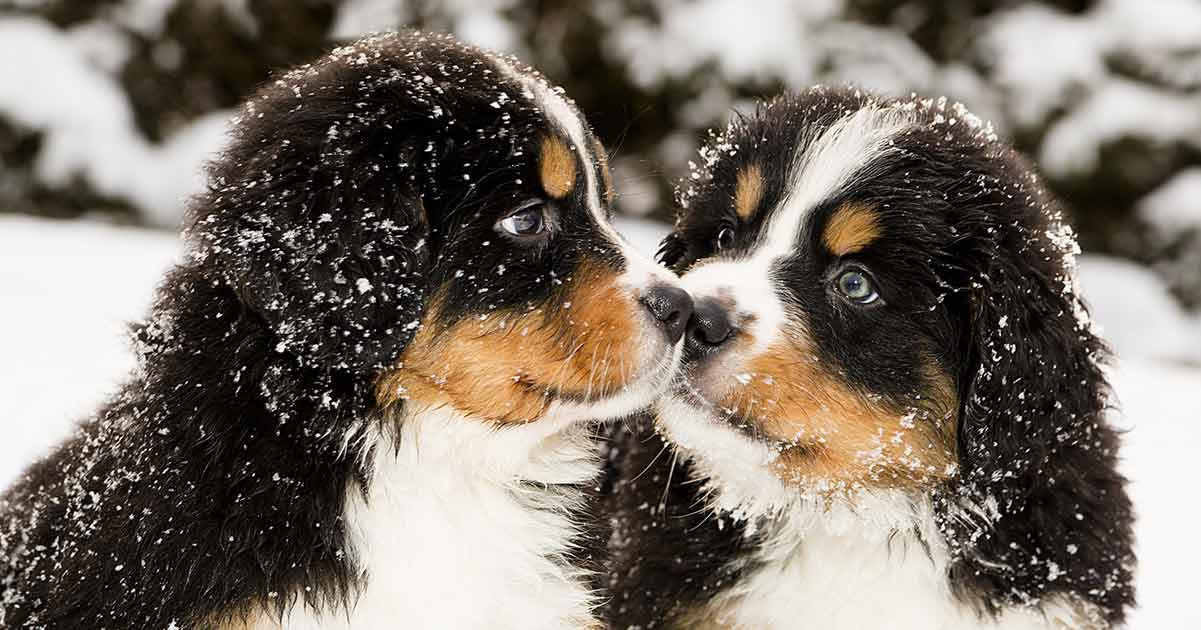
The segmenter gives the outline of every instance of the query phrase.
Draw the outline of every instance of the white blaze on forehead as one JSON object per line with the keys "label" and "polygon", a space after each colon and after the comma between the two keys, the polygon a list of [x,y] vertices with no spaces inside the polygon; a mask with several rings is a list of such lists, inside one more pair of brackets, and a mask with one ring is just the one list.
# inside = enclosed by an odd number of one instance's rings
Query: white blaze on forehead
{"label": "white blaze on forehead", "polygon": [[871,164],[894,150],[893,139],[914,122],[913,112],[896,107],[882,107],[876,104],[869,104],[839,119],[801,149],[789,177],[781,203],[766,229],[760,248],[755,254],[777,258],[788,255],[794,249],[806,217],[820,204],[836,195],[862,177]]}
{"label": "white blaze on forehead", "polygon": [[560,129],[567,137],[584,173],[586,190],[585,202],[590,213],[602,231],[620,245],[625,245],[624,239],[614,229],[607,218],[600,201],[601,197],[595,169],[598,159],[592,153],[593,143],[589,142],[584,121],[576,109],[570,105],[562,95],[542,81],[524,76],[522,80],[536,102],[546,114],[549,122]]}
{"label": "white blaze on forehead", "polygon": [[798,238],[807,218],[816,207],[833,197],[864,176],[875,161],[895,150],[892,140],[914,122],[913,113],[903,109],[869,104],[842,117],[813,138],[800,137],[798,151],[785,188],[786,192],[766,228],[748,256],[732,259],[717,259],[694,268],[682,278],[682,284],[697,299],[709,296],[733,298],[739,318],[746,321],[746,330],[755,341],[748,353],[752,355],[765,351],[780,336],[788,322],[786,310],[771,276],[771,270],[778,261],[792,256],[797,246]]}
{"label": "white blaze on forehead", "polygon": [[585,204],[599,230],[617,246],[626,264],[626,270],[621,279],[622,283],[633,290],[644,288],[653,280],[674,285],[676,281],[672,274],[653,262],[650,257],[640,252],[615,229],[607,217],[602,205],[596,168],[599,161],[593,153],[593,143],[587,141],[589,137],[585,122],[580,114],[559,91],[540,78],[520,72],[502,59],[496,59],[500,69],[522,85],[528,97],[546,114],[548,121],[566,135],[578,160],[585,179]]}
{"label": "white blaze on forehead", "polygon": [[601,206],[595,171],[592,167],[597,161],[590,153],[591,143],[587,142],[586,124],[578,112],[561,93],[540,78],[517,69],[504,58],[496,57],[494,62],[502,72],[521,85],[526,97],[534,102],[546,115],[549,123],[553,125],[566,135],[585,175],[586,195],[586,205],[601,229],[619,239],[620,238],[607,221]]}
{"label": "white blaze on forehead", "polygon": [[[585,189],[584,202],[599,232],[616,246],[625,264],[625,269],[617,281],[631,297],[638,299],[652,285],[678,285],[679,281],[674,274],[657,264],[647,255],[640,252],[613,227],[606,215],[602,203],[596,168],[599,161],[593,153],[594,145],[589,139],[586,123],[576,108],[571,105],[564,95],[537,76],[519,70],[503,58],[496,57],[495,62],[499,69],[522,87],[524,96],[531,101],[545,114],[547,121],[565,135],[584,175]],[[609,417],[627,414],[653,400],[667,384],[651,382],[651,391],[633,388],[610,401],[606,401],[589,412],[590,417]],[[663,357],[658,343],[650,340],[659,338],[660,334],[652,322],[644,321],[640,333],[646,341],[638,344],[637,356],[628,358],[633,362],[646,365]],[[683,343],[682,339],[677,342],[668,362],[670,368],[665,373],[672,376],[678,364]],[[571,414],[580,410],[570,405],[559,405],[551,411],[551,415]],[[633,407],[626,408],[631,401],[637,402]]]}

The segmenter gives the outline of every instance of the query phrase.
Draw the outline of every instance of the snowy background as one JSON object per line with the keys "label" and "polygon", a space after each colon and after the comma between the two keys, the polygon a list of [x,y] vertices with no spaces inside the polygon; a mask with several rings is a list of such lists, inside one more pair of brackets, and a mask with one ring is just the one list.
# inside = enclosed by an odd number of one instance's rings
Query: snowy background
{"label": "snowy background", "polygon": [[520,55],[572,93],[611,149],[624,213],[665,219],[670,215],[670,180],[683,173],[706,129],[723,122],[731,109],[748,110],[756,99],[817,82],[853,82],[888,94],[924,93],[963,101],[1038,162],[1052,189],[1069,203],[1084,248],[1148,265],[1186,305],[1201,307],[1201,0],[526,0],[0,0],[0,211],[58,217],[101,216],[126,223],[173,227],[179,222],[179,198],[200,186],[195,166],[222,143],[223,123],[240,100],[275,69],[309,60],[334,43],[371,31],[406,26],[453,32],[468,41]]}
{"label": "snowy background", "polygon": [[1139,508],[1140,601],[1130,628],[1201,628],[1192,575],[1201,562],[1195,539],[1201,441],[1201,140],[1201,0],[926,0],[902,2],[879,0],[614,0],[603,2],[463,0],[0,0],[0,423],[0,485],[5,485],[114,389],[133,361],[124,338],[125,323],[140,316],[162,272],[181,252],[176,234],[185,197],[201,187],[200,164],[222,146],[226,121],[237,101],[276,68],[306,60],[340,39],[401,24],[448,31],[479,44],[516,53],[567,87],[615,154],[621,228],[651,253],[670,214],[670,179],[685,170],[704,131],[761,96],[816,82],[855,82],[884,92],[942,94],[964,101],[1037,161],[1052,188],[1069,203],[1085,249],[1079,273],[1096,318],[1118,354],[1111,375],[1120,407],[1113,420],[1128,430],[1124,464]]}

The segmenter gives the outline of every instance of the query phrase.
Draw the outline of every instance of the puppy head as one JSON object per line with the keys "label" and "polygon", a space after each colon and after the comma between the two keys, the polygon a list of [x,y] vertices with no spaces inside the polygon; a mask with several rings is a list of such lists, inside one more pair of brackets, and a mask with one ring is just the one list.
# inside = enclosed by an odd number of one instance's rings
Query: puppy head
{"label": "puppy head", "polygon": [[605,152],[571,102],[531,68],[444,37],[388,33],[347,46],[264,87],[237,120],[231,149],[212,169],[212,191],[196,205],[192,235],[197,259],[219,270],[219,281],[234,286],[245,306],[263,318],[276,338],[274,349],[321,373],[344,374],[370,383],[376,407],[404,402],[451,407],[473,418],[502,423],[531,422],[555,410],[602,418],[629,412],[649,402],[672,376],[690,301],[673,276],[632,251],[609,223],[610,187]]}
{"label": "puppy head", "polygon": [[969,112],[941,101],[881,100],[858,92],[819,89],[766,104],[754,116],[736,121],[701,154],[708,166],[681,193],[682,214],[660,252],[696,299],[682,385],[659,403],[662,429],[709,473],[734,505],[763,512],[781,508],[798,496],[798,488],[828,496],[883,488],[932,489],[950,480],[976,484],[988,497],[1018,496],[1022,478],[1043,464],[1059,439],[1081,439],[1103,405],[1104,383],[1096,364],[1102,346],[1089,330],[1071,280],[1074,239],[1029,169]]}

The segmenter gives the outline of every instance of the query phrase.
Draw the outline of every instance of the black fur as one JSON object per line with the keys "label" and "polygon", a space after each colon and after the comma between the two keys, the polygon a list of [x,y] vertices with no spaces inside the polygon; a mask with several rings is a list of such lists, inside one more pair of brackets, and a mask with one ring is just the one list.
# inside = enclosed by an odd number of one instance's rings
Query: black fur
{"label": "black fur", "polygon": [[600,499],[601,511],[607,516],[609,542],[606,554],[605,618],[612,628],[650,628],[675,627],[681,616],[736,582],[754,563],[751,553],[760,539],[747,535],[745,522],[709,510],[687,460],[678,456],[654,430],[652,416],[644,415],[612,426],[610,435],[609,468],[606,475],[611,485]]}
{"label": "black fur", "polygon": [[[355,559],[344,549],[342,512],[348,493],[364,491],[366,458],[356,427],[378,408],[373,387],[380,370],[393,365],[413,335],[434,290],[446,296],[445,319],[553,300],[558,289],[547,277],[567,277],[585,254],[616,269],[622,263],[581,211],[568,212],[574,199],[560,201],[562,238],[535,249],[488,246],[498,214],[539,195],[536,159],[538,141],[554,130],[515,79],[498,69],[496,58],[445,37],[395,33],[365,40],[263,87],[237,119],[229,148],[209,169],[210,190],[191,204],[188,259],[168,274],[147,320],[134,329],[140,364],[118,395],[56,452],[31,468],[0,502],[0,627],[62,629],[208,627],[257,607],[280,612],[296,598],[326,608],[349,603],[359,585]],[[502,280],[455,273],[499,264],[513,270]],[[539,77],[532,69],[507,61],[522,76]]]}
{"label": "black fur", "polygon": [[[928,363],[955,383],[959,474],[930,490],[939,528],[953,554],[948,580],[959,597],[988,615],[1012,604],[1033,604],[1060,592],[1095,605],[1107,622],[1119,624],[1134,602],[1131,504],[1117,466],[1118,434],[1104,421],[1109,391],[1101,368],[1107,349],[1084,322],[1085,307],[1071,286],[1074,241],[1060,219],[1060,211],[1023,159],[957,109],[939,101],[910,100],[919,123],[894,140],[899,149],[866,166],[862,177],[814,210],[797,244],[797,254],[777,268],[779,289],[807,323],[821,361],[857,389],[901,404],[929,388]],[[701,484],[670,453],[651,453],[660,443],[647,422],[616,436],[613,493],[607,498],[615,527],[610,621],[617,628],[670,626],[683,614],[738,578],[755,549],[739,529],[704,507]],[[660,249],[661,259],[680,274],[709,256],[737,256],[760,236],[778,201],[786,195],[793,160],[818,133],[843,115],[879,99],[854,90],[817,89],[771,101],[749,117],[738,119],[701,153],[713,159],[697,178],[684,180],[679,221]],[[884,236],[853,258],[874,273],[888,308],[847,310],[825,297],[831,271],[841,265],[817,243],[828,212],[846,201],[866,202],[878,209]],[[753,162],[763,169],[765,188],[759,215],[740,226],[731,205],[737,172]],[[719,230],[732,224],[739,230],[730,251],[716,251]],[[981,508],[988,517],[962,517]]]}

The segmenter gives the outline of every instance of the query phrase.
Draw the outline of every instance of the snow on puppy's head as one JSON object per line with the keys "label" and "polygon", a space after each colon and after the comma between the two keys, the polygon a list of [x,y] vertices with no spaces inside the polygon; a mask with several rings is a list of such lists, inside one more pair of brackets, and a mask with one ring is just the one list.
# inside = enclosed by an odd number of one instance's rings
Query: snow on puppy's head
{"label": "snow on puppy's head", "polygon": [[672,275],[632,251],[609,224],[610,182],[604,150],[572,103],[538,73],[514,60],[461,44],[449,37],[411,33],[378,35],[336,50],[320,61],[289,72],[254,96],[236,121],[232,145],[210,169],[211,191],[194,206],[191,231],[197,260],[209,261],[276,333],[276,352],[292,354],[305,366],[371,378],[376,406],[448,406],[473,419],[501,424],[533,422],[557,408],[600,417],[624,414],[650,402],[674,373],[679,336],[661,297],[674,297],[675,315],[686,319],[689,303]]}
{"label": "snow on puppy's head", "polygon": [[[747,518],[772,518],[801,507],[841,502],[856,512],[881,492],[935,508],[938,529],[957,562],[950,572],[994,605],[1070,588],[1117,620],[1130,600],[1130,505],[1116,467],[1117,435],[1103,418],[1108,389],[1100,364],[1106,353],[1074,288],[1076,242],[1053,200],[1026,162],[964,108],[941,99],[885,99],[850,89],[817,89],[767,102],[752,116],[737,119],[701,151],[701,167],[682,184],[679,218],[660,253],[695,299],[696,324],[688,331],[681,383],[657,404],[659,429],[691,459],[715,506]],[[1096,544],[1089,554],[1069,555],[1083,540]],[[1066,575],[1046,576],[1047,565]]]}

